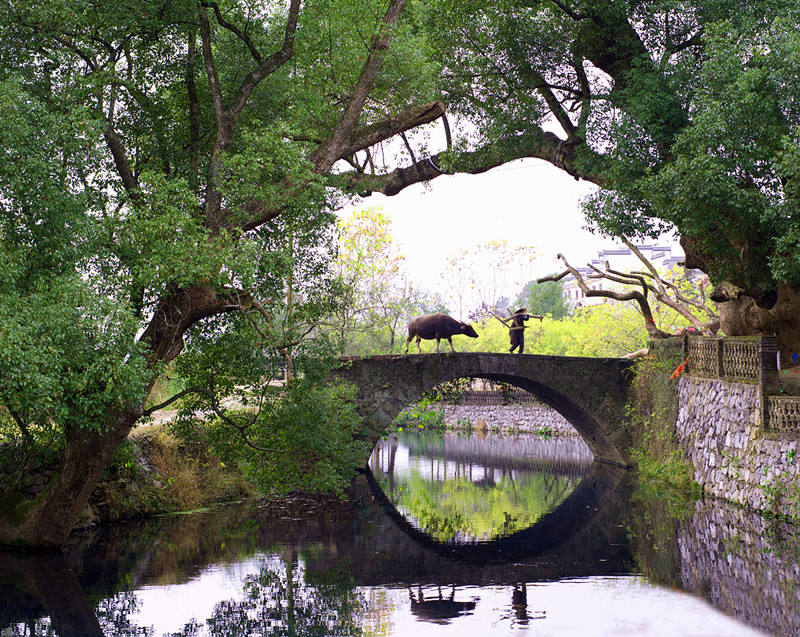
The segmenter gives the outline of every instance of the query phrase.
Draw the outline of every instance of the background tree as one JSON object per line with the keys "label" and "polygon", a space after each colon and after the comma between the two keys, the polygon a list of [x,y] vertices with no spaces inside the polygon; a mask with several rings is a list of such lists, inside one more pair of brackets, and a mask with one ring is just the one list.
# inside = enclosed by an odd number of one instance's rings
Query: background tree
{"label": "background tree", "polygon": [[378,207],[355,211],[339,222],[339,244],[337,268],[348,291],[347,299],[329,321],[337,332],[340,354],[359,355],[393,352],[399,349],[399,342],[403,341],[408,319],[424,312],[426,307],[438,307],[439,301],[418,288],[409,279],[404,267],[404,258],[400,253],[391,233],[391,222]]}
{"label": "background tree", "polygon": [[[618,357],[648,347],[649,336],[640,313],[634,305],[622,303],[609,303],[577,309],[573,315],[557,320],[546,316],[542,321],[534,321],[526,330],[526,352],[532,354],[570,356],[603,357]],[[477,339],[464,339],[458,351],[507,353],[509,340],[508,329],[496,320],[488,320],[476,328],[481,336]]]}
{"label": "background tree", "polygon": [[526,284],[520,296],[515,300],[515,305],[527,307],[529,313],[544,316],[548,315],[555,319],[561,319],[570,315],[572,310],[564,295],[563,283],[559,281],[545,281],[540,283],[532,280]]}
{"label": "background tree", "polygon": [[400,276],[403,259],[393,241],[390,222],[378,207],[354,211],[339,222],[338,269],[349,292],[348,301],[334,319],[338,333],[340,353],[349,353],[347,346],[356,332],[378,332],[384,325],[385,315],[382,311],[392,293],[396,278]]}
{"label": "background tree", "polygon": [[451,303],[457,308],[459,317],[465,316],[475,320],[478,316],[494,311],[506,312],[509,302],[508,295],[512,289],[518,288],[529,278],[535,253],[533,247],[514,245],[506,240],[492,240],[469,249],[463,249],[450,256],[444,274]]}
{"label": "background tree", "polygon": [[585,208],[594,227],[606,235],[649,239],[673,227],[678,230],[689,268],[699,268],[710,276],[720,308],[722,329],[728,334],[776,333],[783,357],[800,350],[800,228],[797,188],[800,147],[800,84],[795,63],[800,49],[800,9],[795,1],[777,0],[746,4],[733,0],[709,2],[651,2],[499,0],[493,3],[435,0],[422,9],[442,71],[437,77],[449,111],[470,124],[448,149],[381,175],[343,174],[350,187],[393,194],[409,185],[454,172],[478,173],[519,158],[540,158],[601,188]]}
{"label": "background tree", "polygon": [[55,5],[47,1],[0,5],[0,194],[0,312],[3,335],[0,344],[0,426],[8,441],[3,452],[24,461],[35,447],[49,444],[60,466],[42,496],[30,502],[7,483],[0,523],[0,541],[53,547],[65,540],[104,468],[144,411],[148,393],[164,367],[189,345],[202,349],[235,332],[258,342],[276,314],[258,310],[285,301],[285,268],[271,266],[291,259],[290,235],[278,251],[264,225],[281,215],[297,215],[324,227],[327,190],[322,186],[336,163],[392,136],[441,116],[440,103],[423,103],[432,96],[430,78],[435,69],[419,57],[429,48],[412,15],[401,23],[405,0],[210,3],[181,0],[163,5],[129,1],[95,4],[66,0]]}

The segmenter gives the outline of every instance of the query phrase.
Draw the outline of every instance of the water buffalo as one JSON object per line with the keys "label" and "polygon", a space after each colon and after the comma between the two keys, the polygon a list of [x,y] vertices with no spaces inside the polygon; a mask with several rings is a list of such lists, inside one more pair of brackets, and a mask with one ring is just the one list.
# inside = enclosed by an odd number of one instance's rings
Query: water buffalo
{"label": "water buffalo", "polygon": [[442,338],[447,339],[452,351],[455,352],[452,343],[451,336],[459,334],[463,334],[473,338],[478,338],[477,334],[471,325],[458,321],[444,313],[436,313],[416,317],[409,322],[407,343],[405,351],[407,355],[410,342],[415,338],[418,350],[421,354],[420,339],[436,339],[436,352],[439,353],[439,345]]}

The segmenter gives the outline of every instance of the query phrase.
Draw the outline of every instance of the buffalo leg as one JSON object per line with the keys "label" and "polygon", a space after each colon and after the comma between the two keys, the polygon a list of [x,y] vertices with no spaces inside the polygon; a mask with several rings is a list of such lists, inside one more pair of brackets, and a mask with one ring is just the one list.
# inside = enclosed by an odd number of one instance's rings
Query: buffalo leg
{"label": "buffalo leg", "polygon": [[417,336],[416,339],[416,344],[418,349],[418,353],[422,354],[420,345],[421,341],[421,337]]}
{"label": "buffalo leg", "polygon": [[447,340],[450,346],[452,352],[455,352],[452,342],[451,337],[447,337]]}

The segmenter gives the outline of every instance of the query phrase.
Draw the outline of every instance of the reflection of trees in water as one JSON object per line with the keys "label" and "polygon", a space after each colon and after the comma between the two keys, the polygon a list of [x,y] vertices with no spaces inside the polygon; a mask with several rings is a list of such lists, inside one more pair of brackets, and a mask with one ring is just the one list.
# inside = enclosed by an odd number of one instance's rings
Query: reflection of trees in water
{"label": "reflection of trees in water", "polygon": [[[223,601],[216,604],[212,615],[205,623],[203,634],[220,635],[323,636],[348,636],[361,634],[361,616],[366,607],[365,599],[356,591],[351,576],[343,571],[329,571],[309,578],[294,557],[276,568],[274,563],[262,565],[258,574],[247,576],[243,582],[244,599]],[[201,625],[190,624],[179,634],[187,637],[200,634]]]}
{"label": "reflection of trees in water", "polygon": [[6,627],[1,634],[5,637],[49,637],[58,635],[50,623],[49,619],[40,619],[38,620],[30,620]]}
{"label": "reflection of trees in water", "polygon": [[[627,557],[624,530],[617,529],[621,516],[615,509],[602,517],[614,523],[594,525],[565,548],[566,559],[551,555],[528,563],[528,554],[540,538],[545,546],[569,538],[569,528],[558,524],[555,532],[501,547],[503,556],[510,547],[512,565],[496,564],[499,553],[480,554],[475,561],[455,559],[452,547],[438,553],[386,514],[384,500],[375,500],[376,487],[364,476],[355,482],[352,503],[331,502],[304,512],[295,505],[260,507],[233,507],[191,516],[175,516],[109,528],[107,542],[66,557],[29,556],[24,562],[9,556],[10,564],[0,563],[0,634],[10,623],[17,627],[10,635],[36,634],[41,635],[134,635],[142,637],[154,634],[148,622],[153,621],[160,636],[158,620],[144,619],[134,605],[143,601],[134,591],[144,585],[184,584],[201,576],[210,565],[263,559],[273,575],[258,572],[240,592],[178,631],[177,635],[222,634],[226,625],[232,634],[258,634],[259,629],[272,634],[389,634],[398,598],[373,587],[442,586],[446,596],[452,585],[492,585],[502,582],[526,582],[599,572],[618,573]],[[14,587],[3,588],[4,577],[17,585],[24,570],[29,586],[24,599],[12,598]],[[308,614],[334,616],[333,624],[305,621],[301,608],[310,608]],[[73,626],[72,634],[48,628],[51,620],[37,620],[49,615],[54,626]],[[580,513],[595,499],[577,501]],[[370,602],[355,593],[356,581]],[[586,482],[602,484],[592,472]],[[274,598],[282,600],[279,606],[268,606]],[[517,602],[512,617],[525,606]],[[501,471],[495,471],[494,482],[499,482]],[[294,603],[288,604],[290,586]],[[211,619],[219,629],[209,628]],[[265,627],[270,616],[274,625]]]}
{"label": "reflection of trees in water", "polygon": [[451,478],[434,481],[415,470],[390,482],[387,476],[379,482],[395,507],[433,538],[440,541],[490,539],[507,536],[531,526],[566,499],[580,481],[581,477],[558,476],[545,473],[520,474],[515,472],[489,470],[480,481],[470,480],[469,466],[466,465]]}
{"label": "reflection of trees in water", "polygon": [[[487,448],[486,441],[475,437],[423,432],[390,438],[378,444],[369,464],[381,488],[390,501],[412,524],[435,540],[444,542],[486,540],[508,536],[534,525],[541,517],[559,506],[588,473],[591,466],[591,452],[586,458],[580,452],[581,441],[572,441],[543,464],[537,456],[540,447],[530,447],[531,439],[499,437]],[[396,456],[401,445],[407,448],[409,465],[398,471],[396,465]]]}
{"label": "reflection of trees in water", "polygon": [[100,601],[95,610],[96,617],[104,635],[109,636],[151,637],[156,634],[153,627],[144,627],[133,624],[130,616],[141,608],[140,601],[133,592],[125,591]]}
{"label": "reflection of trees in water", "polygon": [[[295,556],[285,560],[277,559],[263,558],[258,573],[243,578],[241,599],[228,599],[216,603],[212,614],[202,622],[193,617],[178,633],[172,633],[170,637],[194,637],[202,634],[216,636],[229,635],[305,637],[324,636],[356,636],[362,634],[362,617],[367,608],[365,598],[356,591],[352,575],[343,570],[332,570],[309,575]],[[151,637],[157,633],[152,626],[139,626],[132,621],[136,612],[143,610],[135,592],[121,592],[100,601],[94,610],[94,616],[76,616],[70,611],[85,604],[87,599],[80,589],[65,589],[57,599],[48,599],[46,606],[54,620],[48,617],[23,621],[2,628],[2,637],[74,637],[92,635],[139,637]],[[72,613],[68,622],[63,619]]]}

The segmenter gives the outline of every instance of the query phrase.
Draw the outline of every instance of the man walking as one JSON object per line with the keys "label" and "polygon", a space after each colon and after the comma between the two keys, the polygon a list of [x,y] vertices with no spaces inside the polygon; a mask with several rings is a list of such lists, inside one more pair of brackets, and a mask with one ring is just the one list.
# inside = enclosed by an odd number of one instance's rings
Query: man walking
{"label": "man walking", "polygon": [[524,322],[532,318],[537,318],[543,321],[543,317],[538,315],[529,315],[526,308],[520,308],[513,313],[510,318],[509,332],[511,348],[509,353],[514,353],[514,350],[518,348],[517,354],[521,354],[524,349],[524,329],[526,329]]}

